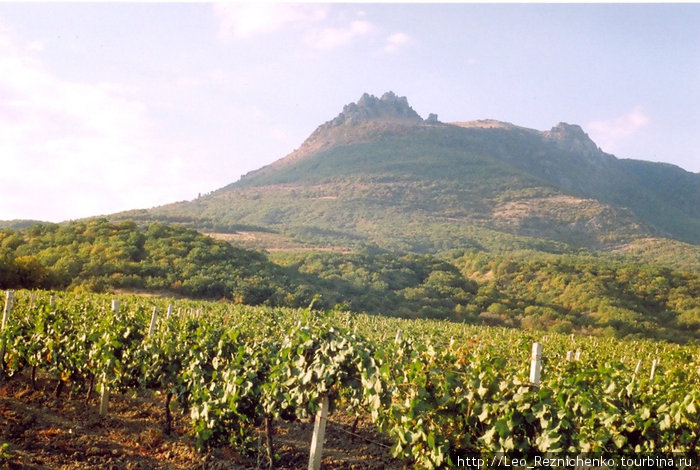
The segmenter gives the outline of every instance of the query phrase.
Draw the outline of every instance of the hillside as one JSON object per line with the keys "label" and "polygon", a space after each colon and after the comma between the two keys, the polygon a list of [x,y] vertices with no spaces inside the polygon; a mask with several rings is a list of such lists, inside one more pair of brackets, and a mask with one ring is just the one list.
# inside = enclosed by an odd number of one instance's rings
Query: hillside
{"label": "hillside", "polygon": [[436,255],[401,254],[365,249],[350,253],[316,252],[277,253],[273,256],[236,247],[188,229],[156,223],[141,228],[131,221],[117,223],[97,219],[67,223],[36,225],[20,231],[0,230],[0,288],[63,289],[77,291],[132,292],[221,300],[240,304],[282,307],[306,307],[313,302],[316,308],[343,310],[409,318],[431,318],[539,330],[612,336],[655,337],[677,342],[697,341],[700,327],[700,274],[601,256],[581,255],[547,255],[533,251],[499,255],[476,250],[458,250]]}
{"label": "hillside", "polygon": [[[190,226],[245,247],[269,250],[275,263],[315,276],[315,282],[305,284],[332,304],[345,304],[350,308],[406,316],[433,317],[534,329],[673,338],[696,337],[700,311],[695,300],[700,297],[697,275],[700,269],[700,176],[670,165],[622,159],[603,152],[578,125],[561,123],[544,132],[494,120],[442,123],[434,113],[424,120],[412,109],[405,98],[388,93],[379,98],[364,94],[357,103],[346,105],[338,116],[320,126],[291,154],[197,200],[116,215],[144,223],[156,220]],[[434,255],[458,270],[459,275],[443,267],[410,286],[403,285],[389,295],[386,290],[406,267],[394,265],[406,252]],[[406,300],[422,298],[421,306]]]}
{"label": "hillside", "polygon": [[445,124],[434,114],[423,120],[404,99],[389,92],[380,98],[366,95],[320,127],[293,153],[197,200],[122,213],[101,219],[0,230],[0,288],[42,288],[101,291],[130,290],[275,306],[306,307],[314,300],[316,307],[412,318],[435,318],[528,329],[601,335],[654,337],[678,342],[697,341],[700,324],[700,176],[673,166],[619,159],[600,150],[579,126],[561,123],[545,132],[491,120]]}
{"label": "hillside", "polygon": [[[434,114],[423,120],[409,105],[407,99],[388,92],[380,98],[364,94],[357,103],[348,104],[337,117],[319,126],[297,150],[272,164],[248,174],[236,182],[196,200],[115,215],[145,222],[156,220],[180,223],[209,232],[246,233],[240,240],[251,247],[273,249],[276,243],[314,248],[327,247],[344,250],[373,245],[384,249],[428,253],[467,247],[502,252],[525,248],[554,253],[588,250],[619,253],[643,240],[657,240],[656,244],[645,244],[663,250],[666,242],[682,247],[679,259],[697,260],[700,241],[700,176],[670,165],[620,159],[601,150],[579,126],[561,123],[543,132],[493,120],[442,124]],[[649,259],[659,258],[652,249]]]}
{"label": "hillside", "polygon": [[142,230],[134,222],[111,223],[103,218],[87,221],[76,221],[65,224],[38,224],[19,231],[0,229],[0,288],[35,288],[92,291],[123,290],[167,293],[196,298],[229,299],[250,304],[257,304],[276,296],[283,296],[288,290],[279,267],[269,262],[263,254],[234,247],[226,242],[218,241],[192,230],[155,223]]}
{"label": "hillside", "polygon": [[[561,123],[543,132],[493,120],[443,123],[433,114],[423,120],[404,99],[389,92],[380,98],[365,95],[315,130],[303,144],[288,156],[244,176],[241,180],[195,200],[116,215],[144,223],[156,220],[193,227],[241,246],[269,251],[274,262],[304,276],[308,292],[322,293],[326,304],[399,316],[440,318],[541,330],[599,334],[650,336],[675,340],[696,338],[700,320],[698,274],[700,266],[700,176],[670,165],[620,159],[601,150],[579,126]],[[424,254],[420,267],[405,253]]]}

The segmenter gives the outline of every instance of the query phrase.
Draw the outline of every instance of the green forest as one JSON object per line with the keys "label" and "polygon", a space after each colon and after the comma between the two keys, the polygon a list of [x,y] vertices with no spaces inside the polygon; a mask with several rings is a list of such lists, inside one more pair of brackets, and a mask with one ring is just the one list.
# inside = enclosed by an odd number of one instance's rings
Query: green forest
{"label": "green forest", "polygon": [[62,224],[38,224],[20,230],[0,229],[0,288],[63,289],[72,291],[153,293],[253,305],[305,307],[314,302],[315,307],[410,318],[427,318],[546,331],[616,337],[646,337],[678,342],[697,342],[700,329],[700,277],[697,272],[640,263],[624,257],[602,254],[553,255],[535,251],[519,251],[508,254],[497,254],[475,249],[444,252],[439,254],[410,254],[363,247],[350,252],[305,252],[269,253],[240,248],[189,229],[157,223],[140,226],[133,221],[111,222],[103,218]]}

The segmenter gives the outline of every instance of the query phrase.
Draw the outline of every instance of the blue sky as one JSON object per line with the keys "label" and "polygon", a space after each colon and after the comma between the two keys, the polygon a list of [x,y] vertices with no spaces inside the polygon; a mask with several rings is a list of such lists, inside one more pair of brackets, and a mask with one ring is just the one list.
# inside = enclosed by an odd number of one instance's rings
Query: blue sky
{"label": "blue sky", "polygon": [[219,188],[297,148],[312,131],[366,92],[378,96],[390,90],[404,97],[422,117],[435,112],[443,122],[495,119],[545,131],[560,122],[577,123],[606,151],[619,157],[668,162],[697,173],[700,167],[700,4],[524,4],[302,3],[0,3],[0,219],[33,218],[54,222],[189,199]]}

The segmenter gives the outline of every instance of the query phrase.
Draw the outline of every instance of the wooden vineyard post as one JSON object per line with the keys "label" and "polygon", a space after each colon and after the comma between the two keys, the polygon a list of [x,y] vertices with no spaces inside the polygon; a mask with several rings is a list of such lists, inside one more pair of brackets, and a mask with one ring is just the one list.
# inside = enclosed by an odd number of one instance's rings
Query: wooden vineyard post
{"label": "wooden vineyard post", "polygon": [[315,422],[313,435],[312,437],[308,470],[320,470],[324,438],[329,405],[328,397],[324,396],[322,399],[321,406],[317,412]]}
{"label": "wooden vineyard post", "polygon": [[166,318],[170,318],[170,317],[173,313],[173,304],[169,304],[167,310],[166,314]]}
{"label": "wooden vineyard post", "polygon": [[149,328],[148,333],[149,336],[152,335],[155,329],[156,322],[157,318],[157,306],[154,306]]}
{"label": "wooden vineyard post", "polygon": [[573,351],[568,351],[567,353],[566,360],[570,362],[571,360],[572,362],[574,357],[573,355]]}
{"label": "wooden vineyard post", "polygon": [[99,411],[99,416],[106,416],[108,412],[110,393],[108,386],[102,381],[101,387],[101,391]]}
{"label": "wooden vineyard post", "polygon": [[530,382],[539,387],[540,380],[541,366],[542,344],[538,342],[533,343],[532,350],[531,362],[530,377]]}
{"label": "wooden vineyard post", "polygon": [[2,322],[0,327],[0,331],[3,330],[8,320],[9,315],[11,312],[12,306],[14,299],[14,291],[8,290],[6,293],[6,297],[3,312]]}
{"label": "wooden vineyard post", "polygon": [[[110,397],[110,392],[109,388],[105,382],[106,378],[103,375],[103,380],[101,384],[101,391],[99,411],[99,416],[106,416],[108,412],[109,403]],[[111,301],[111,308],[116,318],[119,312],[119,301],[115,299]]]}
{"label": "wooden vineyard post", "polygon": [[575,356],[575,361],[580,361],[581,359],[581,351],[580,349],[576,351]]}
{"label": "wooden vineyard post", "polygon": [[634,371],[633,378],[633,379],[636,378],[637,374],[638,374],[642,364],[642,360],[641,359],[639,360],[638,361]]}
{"label": "wooden vineyard post", "polygon": [[[0,332],[4,331],[6,325],[11,312],[14,299],[14,291],[8,290],[6,293],[6,297],[3,312],[2,321],[0,325]],[[6,347],[6,339],[2,339],[2,344],[0,348],[0,364],[4,371],[4,358]]]}
{"label": "wooden vineyard post", "polygon": [[55,307],[55,296],[53,293],[50,297],[49,302],[50,307]]}
{"label": "wooden vineyard post", "polygon": [[658,359],[654,359],[652,363],[650,376],[650,380],[653,380],[655,375],[656,369],[658,365]]}

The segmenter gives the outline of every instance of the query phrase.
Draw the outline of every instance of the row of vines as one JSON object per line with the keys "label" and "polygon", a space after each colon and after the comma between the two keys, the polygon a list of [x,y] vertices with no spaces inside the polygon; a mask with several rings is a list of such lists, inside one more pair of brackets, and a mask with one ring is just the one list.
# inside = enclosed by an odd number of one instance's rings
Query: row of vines
{"label": "row of vines", "polygon": [[[18,291],[0,334],[3,347],[2,372],[7,380],[23,371],[36,378],[37,370],[54,378],[56,397],[66,386],[90,399],[96,386],[118,394],[147,389],[163,394],[165,428],[170,426],[173,408],[189,413],[198,448],[229,444],[248,454],[265,453],[274,465],[273,427],[281,420],[294,420],[314,415],[325,396],[330,400],[331,412],[369,416],[393,443],[392,454],[418,468],[445,468],[467,455],[502,452],[515,457],[530,457],[556,452],[605,454],[609,453],[676,452],[697,456],[700,448],[700,347],[641,341],[627,342],[551,334],[538,336],[517,331],[430,321],[409,321],[331,311],[254,308],[211,303],[124,296],[115,310],[107,296]],[[539,387],[529,383],[529,353],[533,340],[544,344],[543,365]],[[566,360],[568,350],[580,350],[578,361]],[[659,364],[653,377],[647,372],[654,358]]]}

